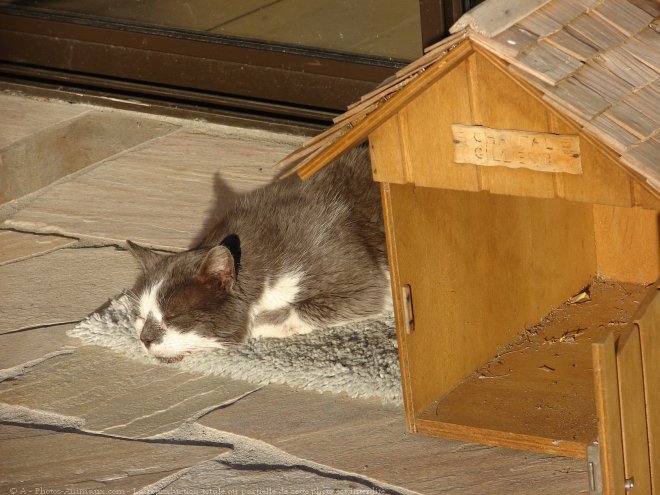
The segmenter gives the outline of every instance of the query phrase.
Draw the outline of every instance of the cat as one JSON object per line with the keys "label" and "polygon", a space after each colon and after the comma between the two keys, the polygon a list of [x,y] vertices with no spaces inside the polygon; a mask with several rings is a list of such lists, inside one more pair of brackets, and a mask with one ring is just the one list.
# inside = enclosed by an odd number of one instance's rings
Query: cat
{"label": "cat", "polygon": [[363,145],[347,153],[306,181],[295,178],[288,181],[278,180],[240,199],[192,250],[166,256],[127,240],[128,247],[141,266],[141,273],[131,292],[135,303],[135,328],[147,353],[164,362],[174,362],[197,350],[222,347],[243,342],[248,338],[271,337],[280,338],[376,316],[392,311],[379,187],[372,181],[368,149]]}

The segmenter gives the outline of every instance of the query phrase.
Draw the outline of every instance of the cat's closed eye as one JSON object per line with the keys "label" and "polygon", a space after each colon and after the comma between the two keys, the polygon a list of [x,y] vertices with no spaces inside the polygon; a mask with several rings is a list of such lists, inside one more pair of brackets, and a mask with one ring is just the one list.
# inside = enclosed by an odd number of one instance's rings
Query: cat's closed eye
{"label": "cat's closed eye", "polygon": [[135,328],[138,334],[139,334],[144,326],[145,322],[145,318],[139,315],[135,318]]}

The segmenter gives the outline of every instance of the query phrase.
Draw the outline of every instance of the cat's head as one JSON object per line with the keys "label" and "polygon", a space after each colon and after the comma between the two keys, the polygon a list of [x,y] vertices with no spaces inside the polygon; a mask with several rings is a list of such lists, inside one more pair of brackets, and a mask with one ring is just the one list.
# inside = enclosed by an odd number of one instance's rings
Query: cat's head
{"label": "cat's head", "polygon": [[198,350],[221,347],[225,344],[241,342],[246,338],[246,322],[240,320],[242,312],[238,311],[234,288],[236,282],[240,252],[240,244],[237,236],[230,236],[217,246],[188,251],[171,255],[162,254],[128,241],[127,246],[141,266],[142,271],[132,291],[135,305],[135,329],[148,354],[166,362],[178,361],[184,356]]}

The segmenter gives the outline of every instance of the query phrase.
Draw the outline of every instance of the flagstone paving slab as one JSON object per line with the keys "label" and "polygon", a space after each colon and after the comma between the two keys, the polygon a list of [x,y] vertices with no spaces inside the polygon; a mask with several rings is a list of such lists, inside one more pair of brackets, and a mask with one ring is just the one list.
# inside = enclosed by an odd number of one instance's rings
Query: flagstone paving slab
{"label": "flagstone paving slab", "polygon": [[46,186],[59,179],[108,157],[124,151],[159,136],[165,135],[179,127],[173,124],[133,114],[108,111],[91,111],[77,117],[49,127],[41,132],[26,137],[0,151],[0,161],[4,165],[0,169],[0,203],[15,199]]}
{"label": "flagstone paving slab", "polygon": [[4,223],[5,227],[26,231],[56,233],[70,236],[99,238],[114,243],[129,239],[151,246],[179,250],[190,246],[211,217],[218,216],[218,210],[225,209],[244,193],[258,188],[272,180],[275,174],[272,165],[295,148],[295,140],[257,140],[258,134],[251,138],[205,134],[187,131],[180,131],[151,142],[145,146],[108,160],[92,170],[64,183],[53,186]]}
{"label": "flagstone paving slab", "polygon": [[163,479],[139,492],[139,494],[193,492],[201,487],[218,486],[221,494],[248,495],[282,495],[286,494],[315,495],[326,493],[338,493],[355,495],[359,493],[380,493],[394,495],[417,495],[407,490],[377,480],[373,480],[351,471],[341,471],[291,455],[280,449],[258,440],[210,428],[195,422],[188,422],[176,430],[156,437],[170,441],[184,439],[221,445],[232,445],[232,450],[210,462],[202,463]]}
{"label": "flagstone paving slab", "polygon": [[19,332],[0,334],[0,369],[11,368],[37,359],[63,349],[71,349],[82,345],[80,340],[66,335],[67,331],[73,328],[72,324],[32,329]]}
{"label": "flagstone paving slab", "polygon": [[226,409],[215,411],[199,420],[203,425],[267,442],[293,455],[337,469],[355,472],[375,480],[388,483],[421,493],[486,495],[505,494],[572,494],[588,489],[585,461],[465,443],[410,434],[405,431],[405,418],[399,409],[376,402],[290,389],[280,386],[268,386]]}
{"label": "flagstone paving slab", "polygon": [[129,360],[123,355],[95,346],[85,346],[76,349],[70,354],[53,357],[33,367],[27,372],[0,383],[0,403],[51,412],[66,416],[82,418],[85,422],[85,430],[132,438],[145,437],[172,430],[202,411],[219,405],[255,389],[254,385],[219,377],[205,376],[182,372],[165,365],[148,365]]}
{"label": "flagstone paving slab", "polygon": [[340,479],[315,473],[311,470],[302,468],[273,466],[250,466],[242,468],[225,465],[220,461],[207,461],[192,468],[178,479],[167,486],[165,493],[206,492],[218,495],[284,495],[288,494],[307,495],[322,495],[339,494],[352,495],[365,494],[374,495],[378,493],[393,493],[389,491],[374,491],[371,486],[348,479]]}
{"label": "flagstone paving slab", "polygon": [[18,261],[57,250],[57,249],[75,244],[78,240],[59,236],[47,235],[41,235],[5,230],[0,230],[0,265]]}
{"label": "flagstone paving slab", "polygon": [[0,121],[0,150],[22,139],[30,136],[50,126],[73,118],[91,110],[87,105],[78,105],[56,100],[50,100],[46,98],[32,98],[0,92],[0,112],[4,116]]}
{"label": "flagstone paving slab", "polygon": [[140,442],[72,433],[68,433],[0,424],[0,443],[2,450],[0,457],[0,493],[7,494],[83,493],[83,490],[97,490],[103,494],[123,492],[127,495],[178,471],[219,456],[228,450],[217,446],[203,446]]}
{"label": "flagstone paving slab", "polygon": [[129,253],[112,247],[103,248],[61,249],[52,253],[18,262],[0,266],[0,333],[26,328],[38,327],[80,320],[93,312],[110,298],[123,290],[132,286],[139,271],[137,264]]}

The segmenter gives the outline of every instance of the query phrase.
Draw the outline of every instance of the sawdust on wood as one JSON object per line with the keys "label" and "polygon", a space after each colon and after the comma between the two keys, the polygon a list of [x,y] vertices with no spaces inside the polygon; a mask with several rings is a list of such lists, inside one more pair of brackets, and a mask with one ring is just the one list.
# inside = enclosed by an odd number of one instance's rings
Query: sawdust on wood
{"label": "sawdust on wood", "polygon": [[422,415],[441,422],[462,425],[482,430],[493,430],[550,439],[556,442],[568,441],[589,444],[597,437],[597,423],[593,387],[591,344],[604,329],[611,329],[617,334],[630,322],[647,289],[644,285],[598,279],[594,279],[588,288],[580,292],[586,295],[570,300],[551,312],[539,323],[529,327],[514,341],[502,347],[496,355],[451,392],[434,403]]}

